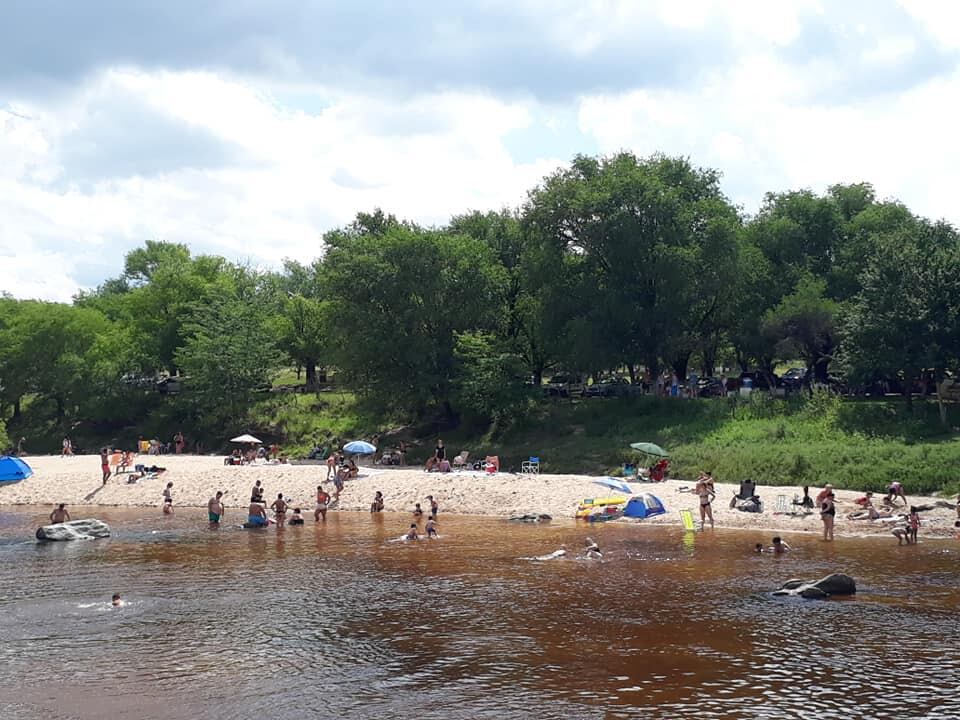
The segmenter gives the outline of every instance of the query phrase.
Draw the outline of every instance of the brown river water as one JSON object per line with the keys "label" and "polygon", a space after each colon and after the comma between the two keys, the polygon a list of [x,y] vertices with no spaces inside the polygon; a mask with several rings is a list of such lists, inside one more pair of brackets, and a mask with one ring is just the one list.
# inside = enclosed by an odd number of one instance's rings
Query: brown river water
{"label": "brown river water", "polygon": [[[406,515],[331,514],[326,525],[245,531],[234,524],[211,530],[199,510],[181,508],[174,517],[162,517],[156,509],[100,510],[95,514],[110,523],[115,536],[97,541],[38,544],[30,538],[47,509],[0,510],[0,719],[46,718],[371,718],[960,718],[960,651],[957,646],[960,541],[934,540],[899,548],[893,539],[840,539],[828,545],[811,536],[785,536],[795,549],[789,556],[753,555],[750,548],[770,535],[728,531],[685,534],[678,528],[625,525],[585,526],[566,521],[530,526],[500,520],[440,515],[441,540],[391,543],[411,521]],[[768,592],[790,577],[814,579],[833,571],[846,571],[859,583],[856,598],[822,602],[774,598]],[[604,561],[526,561],[561,546],[579,549],[588,534],[601,543]],[[121,592],[128,605],[111,609],[111,593]]]}

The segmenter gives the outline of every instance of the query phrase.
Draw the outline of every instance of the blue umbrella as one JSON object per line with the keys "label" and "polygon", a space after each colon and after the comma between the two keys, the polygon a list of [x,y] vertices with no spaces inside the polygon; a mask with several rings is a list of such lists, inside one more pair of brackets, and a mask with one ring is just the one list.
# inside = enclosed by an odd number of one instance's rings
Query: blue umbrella
{"label": "blue umbrella", "polygon": [[633,495],[633,490],[627,482],[613,477],[604,477],[593,480],[594,483],[629,495]]}
{"label": "blue umbrella", "polygon": [[348,453],[360,455],[374,454],[377,448],[370,443],[363,441],[353,441],[343,446],[343,450]]}

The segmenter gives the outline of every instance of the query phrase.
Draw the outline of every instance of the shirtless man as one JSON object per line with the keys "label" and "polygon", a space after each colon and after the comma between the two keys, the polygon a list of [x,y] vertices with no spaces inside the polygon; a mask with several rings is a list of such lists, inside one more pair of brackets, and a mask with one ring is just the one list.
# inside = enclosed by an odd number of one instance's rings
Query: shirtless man
{"label": "shirtless man", "polygon": [[330,499],[330,495],[318,484],[317,489],[315,516],[315,521],[319,522],[322,516],[324,523]]}
{"label": "shirtless man", "polygon": [[275,501],[269,506],[274,510],[276,522],[278,527],[283,527],[285,523],[285,514],[287,510],[287,504],[283,497],[282,493],[280,493]]}
{"label": "shirtless man", "polygon": [[208,501],[208,520],[213,525],[218,525],[224,513],[224,506],[222,502],[223,492],[218,491],[215,496]]}
{"label": "shirtless man", "polygon": [[266,510],[262,504],[258,502],[251,502],[248,511],[248,524],[257,527],[266,527],[268,524],[268,519]]}
{"label": "shirtless man", "polygon": [[65,508],[65,504],[61,503],[50,514],[49,518],[52,524],[61,523],[70,521],[70,516],[68,512]]}

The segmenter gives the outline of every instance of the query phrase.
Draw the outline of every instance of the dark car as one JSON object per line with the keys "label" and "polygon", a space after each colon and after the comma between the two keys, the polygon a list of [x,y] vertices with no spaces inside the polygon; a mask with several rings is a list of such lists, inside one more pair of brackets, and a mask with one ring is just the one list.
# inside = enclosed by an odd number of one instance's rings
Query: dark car
{"label": "dark car", "polygon": [[607,378],[594,383],[584,388],[583,393],[584,397],[606,397],[623,396],[629,394],[631,389],[630,382],[625,378]]}
{"label": "dark car", "polygon": [[[741,373],[738,380],[738,386],[741,388],[745,386],[748,379],[753,389],[758,390],[770,390],[776,387],[782,387],[783,383],[773,372],[769,374],[759,371],[750,371]],[[771,378],[773,382],[771,386]]]}
{"label": "dark car", "polygon": [[725,397],[727,390],[723,382],[718,377],[703,377],[698,380],[698,395],[701,397]]}

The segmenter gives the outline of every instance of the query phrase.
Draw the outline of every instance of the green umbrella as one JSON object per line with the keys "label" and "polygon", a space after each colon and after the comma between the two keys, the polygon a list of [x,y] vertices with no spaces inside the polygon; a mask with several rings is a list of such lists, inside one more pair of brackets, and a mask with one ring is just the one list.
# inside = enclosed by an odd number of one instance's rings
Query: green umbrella
{"label": "green umbrella", "polygon": [[663,458],[668,457],[668,453],[659,446],[655,444],[647,442],[638,442],[636,443],[631,443],[630,447],[638,451],[647,455]]}

